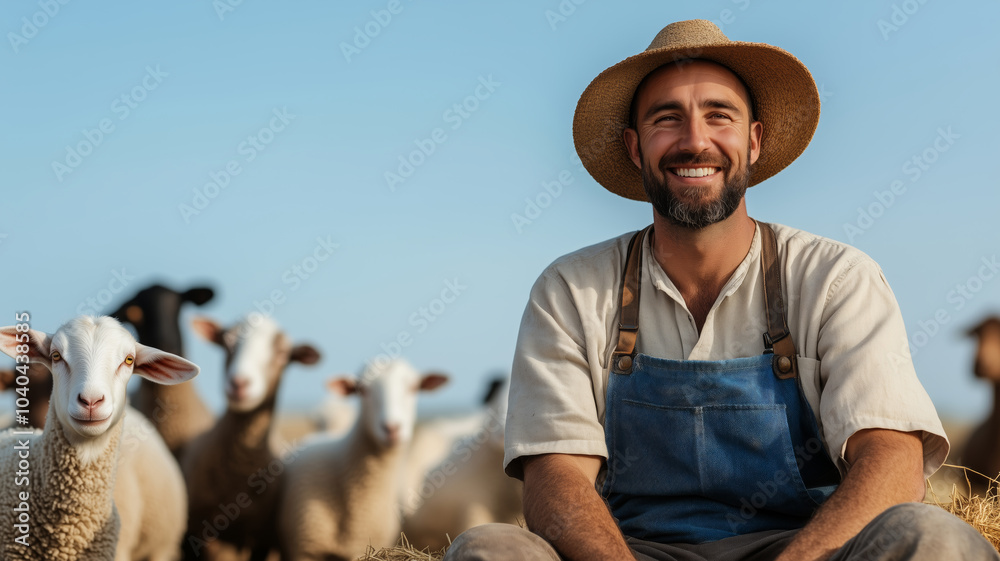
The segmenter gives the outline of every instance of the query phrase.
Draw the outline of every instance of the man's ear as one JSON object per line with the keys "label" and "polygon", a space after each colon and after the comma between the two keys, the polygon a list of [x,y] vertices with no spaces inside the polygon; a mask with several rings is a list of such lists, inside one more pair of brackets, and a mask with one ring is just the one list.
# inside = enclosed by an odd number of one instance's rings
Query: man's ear
{"label": "man's ear", "polygon": [[[27,355],[30,363],[36,363],[41,364],[51,371],[51,361],[49,357],[52,338],[50,334],[30,328],[27,332],[17,331],[15,326],[0,328],[0,351],[13,358]],[[25,350],[25,344],[27,347],[26,352],[18,352]]]}
{"label": "man's ear", "polygon": [[634,129],[626,127],[623,131],[623,139],[630,158],[633,162],[635,166],[641,170],[642,166],[641,161],[641,149],[639,145],[638,132]]}
{"label": "man's ear", "polygon": [[753,165],[759,158],[761,147],[761,143],[763,132],[763,124],[759,121],[753,121],[750,125],[749,137],[750,147],[750,165]]}

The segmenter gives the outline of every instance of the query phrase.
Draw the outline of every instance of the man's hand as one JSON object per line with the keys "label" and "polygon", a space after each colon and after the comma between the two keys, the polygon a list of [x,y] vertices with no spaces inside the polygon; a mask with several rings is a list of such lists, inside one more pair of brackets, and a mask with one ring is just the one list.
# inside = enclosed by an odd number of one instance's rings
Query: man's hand
{"label": "man's hand", "polygon": [[600,457],[557,454],[524,457],[524,516],[529,529],[551,543],[565,560],[635,559],[603,500],[595,489],[595,483],[602,461]]}
{"label": "man's hand", "polygon": [[850,467],[842,483],[776,561],[822,561],[827,559],[874,518],[888,508],[900,503],[923,500],[925,489],[923,473],[923,450],[920,432],[907,433],[884,429],[870,429],[857,432],[848,439],[845,455]]}

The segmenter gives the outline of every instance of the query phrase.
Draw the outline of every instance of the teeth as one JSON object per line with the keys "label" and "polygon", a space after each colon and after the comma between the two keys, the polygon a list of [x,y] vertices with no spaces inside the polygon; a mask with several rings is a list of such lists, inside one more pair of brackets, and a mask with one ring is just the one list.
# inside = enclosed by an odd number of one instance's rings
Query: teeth
{"label": "teeth", "polygon": [[678,168],[674,170],[674,173],[679,176],[686,177],[702,177],[716,173],[716,168],[712,167],[707,168]]}

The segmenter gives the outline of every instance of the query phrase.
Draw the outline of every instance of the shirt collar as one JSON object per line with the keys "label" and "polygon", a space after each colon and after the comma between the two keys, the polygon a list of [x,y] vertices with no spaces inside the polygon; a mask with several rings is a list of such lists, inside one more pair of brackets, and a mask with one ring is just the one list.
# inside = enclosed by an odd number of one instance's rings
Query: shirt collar
{"label": "shirt collar", "polygon": [[[655,259],[651,250],[652,233],[643,240],[643,266],[646,272],[646,281],[653,285],[656,289],[666,294],[671,298],[686,308],[686,304],[679,291],[666,273]],[[721,301],[735,292],[742,284],[751,266],[755,264],[759,266],[761,242],[759,225],[755,223],[755,231],[749,251],[722,289],[713,307],[718,306]]]}

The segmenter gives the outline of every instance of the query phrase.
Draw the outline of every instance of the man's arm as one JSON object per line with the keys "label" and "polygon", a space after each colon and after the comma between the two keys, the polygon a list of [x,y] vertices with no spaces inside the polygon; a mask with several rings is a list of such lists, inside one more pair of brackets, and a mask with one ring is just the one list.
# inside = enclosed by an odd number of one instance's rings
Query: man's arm
{"label": "man's arm", "polygon": [[524,514],[528,528],[551,543],[565,560],[618,560],[634,558],[604,501],[595,489],[595,483],[602,461],[600,457],[560,454],[523,457],[524,479]]}
{"label": "man's arm", "polygon": [[845,455],[850,467],[842,483],[776,561],[821,561],[827,559],[874,518],[888,508],[900,503],[923,500],[925,490],[923,471],[923,450],[920,432],[907,433],[883,429],[870,429],[857,432],[848,440]]}

